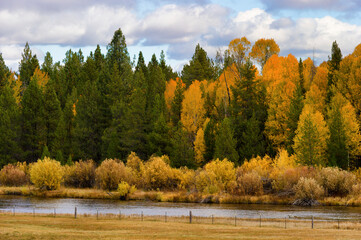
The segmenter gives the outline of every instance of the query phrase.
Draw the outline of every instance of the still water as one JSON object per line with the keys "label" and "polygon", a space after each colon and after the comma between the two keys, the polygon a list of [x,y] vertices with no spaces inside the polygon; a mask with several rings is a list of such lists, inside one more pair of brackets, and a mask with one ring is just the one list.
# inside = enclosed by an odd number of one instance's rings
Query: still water
{"label": "still water", "polygon": [[361,207],[329,207],[325,206],[319,207],[302,207],[283,205],[245,204],[211,204],[189,203],[171,203],[144,201],[129,201],[111,200],[89,199],[55,198],[40,198],[16,196],[0,196],[0,211],[12,211],[15,207],[15,212],[24,213],[32,213],[35,208],[35,213],[53,213],[55,207],[57,213],[62,213],[73,214],[76,206],[78,214],[94,214],[98,211],[103,214],[109,213],[118,214],[120,210],[122,215],[139,214],[143,212],[144,215],[162,215],[166,212],[168,216],[183,216],[188,215],[190,210],[194,216],[208,217],[212,215],[219,217],[234,217],[235,215],[240,218],[259,218],[260,214],[264,218],[282,218],[287,217],[308,218],[312,216],[316,218],[337,219],[361,220]]}

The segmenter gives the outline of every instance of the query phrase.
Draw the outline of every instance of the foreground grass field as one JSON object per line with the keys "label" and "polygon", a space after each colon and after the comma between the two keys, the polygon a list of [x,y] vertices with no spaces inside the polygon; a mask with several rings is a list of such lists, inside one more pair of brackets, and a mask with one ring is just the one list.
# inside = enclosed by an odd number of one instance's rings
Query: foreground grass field
{"label": "foreground grass field", "polygon": [[321,229],[286,229],[271,227],[256,227],[236,226],[220,224],[205,224],[201,223],[193,224],[177,222],[142,221],[131,219],[103,219],[97,220],[93,218],[83,217],[75,219],[70,216],[58,216],[54,218],[50,216],[41,216],[33,217],[30,215],[23,215],[13,216],[9,214],[0,214],[0,239],[14,240],[15,239],[65,239],[69,240],[76,239],[174,239],[361,239],[361,231],[357,230]]}

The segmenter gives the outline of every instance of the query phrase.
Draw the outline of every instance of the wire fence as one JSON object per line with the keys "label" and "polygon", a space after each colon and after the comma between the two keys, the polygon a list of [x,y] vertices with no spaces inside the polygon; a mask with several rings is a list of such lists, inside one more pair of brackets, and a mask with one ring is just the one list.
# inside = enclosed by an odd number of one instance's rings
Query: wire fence
{"label": "wire fence", "polygon": [[247,218],[237,215],[230,217],[222,217],[214,215],[206,216],[196,216],[190,211],[181,216],[173,216],[165,212],[158,215],[145,215],[142,211],[137,214],[124,214],[120,209],[117,214],[113,213],[102,213],[101,210],[96,209],[95,213],[79,213],[76,206],[73,213],[65,213],[57,214],[57,209],[48,209],[47,213],[37,212],[38,208],[34,208],[31,213],[16,212],[16,206],[11,209],[6,209],[0,210],[0,214],[4,214],[13,216],[20,215],[25,215],[34,217],[51,217],[55,218],[60,217],[64,218],[64,217],[77,219],[86,218],[92,218],[98,220],[105,220],[116,219],[120,221],[124,220],[141,221],[150,221],[198,224],[215,224],[232,225],[242,227],[261,227],[291,229],[334,229],[361,230],[361,219],[334,219],[318,218],[311,216],[308,218],[300,218],[292,216],[286,216],[283,218],[268,218],[261,215],[255,216],[252,218]]}

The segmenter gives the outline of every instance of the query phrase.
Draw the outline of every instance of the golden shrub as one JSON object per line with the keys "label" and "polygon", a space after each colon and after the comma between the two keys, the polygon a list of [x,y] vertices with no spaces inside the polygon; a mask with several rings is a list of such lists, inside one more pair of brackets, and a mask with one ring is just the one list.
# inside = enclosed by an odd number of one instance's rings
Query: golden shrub
{"label": "golden shrub", "polygon": [[56,160],[46,157],[42,160],[40,159],[30,167],[30,179],[33,184],[37,187],[41,189],[52,190],[58,189],[63,179],[63,176],[64,172],[60,162],[56,161]]}
{"label": "golden shrub", "polygon": [[258,156],[249,160],[244,162],[240,169],[241,171],[242,169],[243,173],[255,171],[263,178],[268,178],[272,170],[273,161],[272,160],[269,156],[266,155],[266,156],[262,158]]}
{"label": "golden shrub", "polygon": [[67,166],[65,169],[64,180],[65,185],[74,187],[85,188],[90,188],[94,186],[95,182],[95,172],[96,166],[93,160],[89,160],[85,161],[81,160],[79,162],[75,162],[75,164],[71,166]]}
{"label": "golden shrub", "polygon": [[11,164],[8,164],[1,169],[0,174],[0,184],[4,186],[20,186],[25,184],[28,183],[28,178],[23,170],[20,168]]}
{"label": "golden shrub", "polygon": [[127,199],[128,195],[134,193],[136,191],[136,187],[134,185],[130,186],[127,182],[122,181],[122,182],[118,184],[118,188],[117,190],[120,194],[121,198],[126,199]]}
{"label": "golden shrub", "polygon": [[95,179],[97,184],[101,189],[108,190],[114,190],[118,188],[118,184],[122,181],[131,182],[133,181],[132,176],[128,168],[126,168],[123,162],[119,160],[115,159],[105,159],[101,164],[95,171]]}
{"label": "golden shrub", "polygon": [[144,179],[145,169],[143,161],[133,152],[130,152],[132,153],[128,156],[126,166],[132,174],[134,177],[134,181],[138,188],[139,187],[144,187]]}
{"label": "golden shrub", "polygon": [[307,178],[301,177],[298,182],[294,187],[295,195],[297,199],[302,199],[313,200],[318,199],[324,195],[324,191],[323,187],[319,185],[315,179],[311,178]]}
{"label": "golden shrub", "polygon": [[145,170],[144,175],[145,187],[149,189],[173,189],[177,188],[178,184],[178,180],[175,175],[175,173],[168,163],[167,163],[170,159],[166,156],[159,157],[153,156],[145,163]]}
{"label": "golden shrub", "polygon": [[182,167],[178,169],[173,169],[175,176],[176,179],[178,179],[178,189],[183,190],[187,189],[191,189],[194,184],[195,172],[195,171],[186,167]]}
{"label": "golden shrub", "polygon": [[222,160],[216,159],[206,164],[203,168],[203,170],[199,171],[195,178],[195,184],[197,190],[206,194],[208,193],[211,194],[215,193],[231,191],[229,188],[231,182],[236,180],[236,172],[234,167],[234,163],[229,161],[226,159]]}
{"label": "golden shrub", "polygon": [[353,173],[340,169],[336,167],[328,167],[324,168],[321,168],[318,172],[316,176],[316,179],[320,185],[324,188],[327,194],[331,196],[336,196],[334,195],[342,196],[346,195],[352,191],[352,187],[356,182],[356,177]]}
{"label": "golden shrub", "polygon": [[315,173],[313,172],[315,172],[314,168],[306,166],[301,166],[297,167],[293,167],[282,169],[278,168],[274,168],[270,176],[272,180],[272,189],[278,192],[282,191],[287,192],[293,193],[293,189],[294,187],[298,182],[301,177],[305,177],[309,178],[314,177]]}
{"label": "golden shrub", "polygon": [[248,172],[242,175],[237,178],[237,182],[240,193],[248,195],[253,195],[262,194],[263,192],[263,186],[261,178],[259,175],[256,171],[251,171],[253,172]]}

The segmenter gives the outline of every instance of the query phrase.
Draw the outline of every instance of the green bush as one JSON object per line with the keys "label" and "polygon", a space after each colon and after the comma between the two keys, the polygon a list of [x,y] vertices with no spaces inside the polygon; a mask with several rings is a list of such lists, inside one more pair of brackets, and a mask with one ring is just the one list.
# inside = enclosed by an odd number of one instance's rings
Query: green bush
{"label": "green bush", "polygon": [[97,185],[102,189],[107,190],[115,190],[118,188],[118,184],[122,181],[130,182],[134,182],[133,181],[131,173],[128,168],[126,168],[123,162],[119,160],[109,159],[105,159],[101,164],[96,170],[95,173],[95,177]]}
{"label": "green bush", "polygon": [[63,179],[63,173],[64,175],[63,169],[61,165],[58,161],[46,157],[42,160],[39,159],[39,160],[31,166],[30,171],[30,179],[33,184],[37,187],[41,189],[52,190],[58,189]]}
{"label": "green bush", "polygon": [[307,178],[301,177],[295,187],[294,186],[295,196],[297,199],[314,200],[318,199],[324,195],[324,189],[319,185],[315,179],[311,178]]}
{"label": "green bush", "polygon": [[318,174],[316,175],[316,179],[321,186],[325,189],[327,195],[332,196],[344,196],[348,194],[352,191],[352,187],[356,182],[356,177],[353,173],[340,169],[336,167],[327,167],[319,170]]}
{"label": "green bush", "polygon": [[28,179],[24,171],[19,168],[18,167],[11,164],[8,164],[1,169],[0,174],[0,184],[4,186],[20,186],[25,184],[28,183]]}
{"label": "green bush", "polygon": [[89,160],[85,161],[81,160],[79,162],[75,162],[75,164],[71,166],[67,166],[67,168],[65,172],[64,181],[65,185],[68,186],[82,188],[90,188],[94,187],[95,181],[95,171],[96,167],[94,162],[93,160]]}

